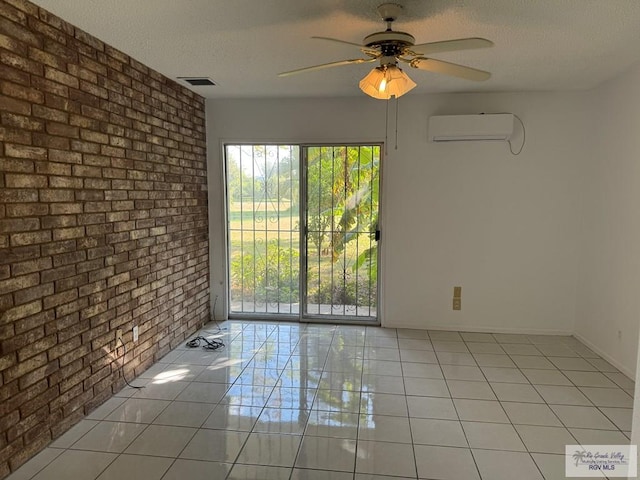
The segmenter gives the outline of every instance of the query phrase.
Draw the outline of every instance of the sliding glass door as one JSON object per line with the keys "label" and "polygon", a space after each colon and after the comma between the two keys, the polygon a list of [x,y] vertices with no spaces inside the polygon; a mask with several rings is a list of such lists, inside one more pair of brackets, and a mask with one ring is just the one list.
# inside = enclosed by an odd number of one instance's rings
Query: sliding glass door
{"label": "sliding glass door", "polygon": [[300,302],[300,277],[299,180],[300,152],[299,146],[287,145],[226,145],[226,172],[230,313],[298,315]]}
{"label": "sliding glass door", "polygon": [[225,146],[227,205],[229,293],[230,315],[263,318],[267,315],[307,320],[356,321],[377,322],[378,288],[378,226],[380,175],[380,145],[246,145],[229,145]]}
{"label": "sliding glass door", "polygon": [[377,317],[378,271],[378,253],[377,244],[378,226],[380,146],[309,146],[304,149],[306,199],[304,217],[306,228],[305,242],[304,297],[304,315],[311,318],[336,317],[360,319]]}

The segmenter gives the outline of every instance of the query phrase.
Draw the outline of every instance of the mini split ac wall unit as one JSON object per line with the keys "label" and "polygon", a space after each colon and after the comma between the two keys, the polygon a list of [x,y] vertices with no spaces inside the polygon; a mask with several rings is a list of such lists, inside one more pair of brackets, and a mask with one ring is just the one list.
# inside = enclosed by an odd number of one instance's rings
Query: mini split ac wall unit
{"label": "mini split ac wall unit", "polygon": [[510,139],[514,129],[514,115],[509,113],[502,114],[486,114],[433,116],[429,118],[428,133],[429,141],[436,142],[479,141],[506,141]]}

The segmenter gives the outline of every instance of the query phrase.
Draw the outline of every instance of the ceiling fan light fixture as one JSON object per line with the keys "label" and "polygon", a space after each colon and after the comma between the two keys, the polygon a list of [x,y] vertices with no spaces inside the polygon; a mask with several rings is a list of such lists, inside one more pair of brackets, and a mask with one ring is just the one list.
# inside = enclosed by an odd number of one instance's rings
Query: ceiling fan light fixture
{"label": "ceiling fan light fixture", "polygon": [[359,86],[362,91],[373,98],[387,100],[393,97],[398,98],[413,89],[416,85],[397,65],[391,64],[374,68],[360,81]]}

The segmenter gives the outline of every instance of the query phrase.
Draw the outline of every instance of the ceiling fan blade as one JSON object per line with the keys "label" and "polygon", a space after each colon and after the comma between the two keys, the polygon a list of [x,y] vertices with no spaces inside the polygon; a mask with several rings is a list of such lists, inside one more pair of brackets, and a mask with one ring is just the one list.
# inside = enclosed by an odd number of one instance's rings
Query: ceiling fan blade
{"label": "ceiling fan blade", "polygon": [[311,39],[317,39],[329,41],[336,43],[344,44],[357,47],[364,53],[371,56],[380,57],[381,53],[379,49],[371,48],[367,47],[367,46],[355,43],[329,37],[316,36],[312,36]]}
{"label": "ceiling fan blade", "polygon": [[355,46],[359,48],[363,48],[363,45],[351,42],[333,38],[329,37],[317,36],[313,36],[310,38],[315,39],[326,40],[328,41],[340,43]]}
{"label": "ceiling fan blade", "polygon": [[410,62],[411,67],[419,69],[458,77],[469,80],[480,81],[484,81],[490,78],[491,73],[481,70],[444,61],[428,58],[419,57],[412,60]]}
{"label": "ceiling fan blade", "polygon": [[492,47],[494,44],[489,40],[482,38],[464,38],[462,39],[458,39],[443,41],[420,44],[407,47],[407,51],[413,52],[418,55],[427,55],[444,52]]}
{"label": "ceiling fan blade", "polygon": [[345,60],[323,64],[303,68],[285,72],[278,74],[279,77],[284,77],[300,73],[304,73],[321,69],[334,67],[353,64],[357,64],[368,63],[376,61],[376,58],[366,59],[355,59]]}

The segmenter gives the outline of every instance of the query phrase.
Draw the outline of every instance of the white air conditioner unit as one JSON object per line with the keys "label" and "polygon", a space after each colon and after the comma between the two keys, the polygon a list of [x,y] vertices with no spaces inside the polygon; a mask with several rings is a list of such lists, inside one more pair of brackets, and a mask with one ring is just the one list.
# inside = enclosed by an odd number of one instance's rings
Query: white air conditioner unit
{"label": "white air conditioner unit", "polygon": [[470,141],[484,141],[488,140],[501,141],[509,140],[514,131],[514,115],[509,113],[503,114],[489,114],[455,115],[433,116],[429,118],[428,135],[430,141],[435,142]]}

